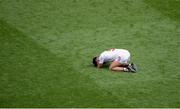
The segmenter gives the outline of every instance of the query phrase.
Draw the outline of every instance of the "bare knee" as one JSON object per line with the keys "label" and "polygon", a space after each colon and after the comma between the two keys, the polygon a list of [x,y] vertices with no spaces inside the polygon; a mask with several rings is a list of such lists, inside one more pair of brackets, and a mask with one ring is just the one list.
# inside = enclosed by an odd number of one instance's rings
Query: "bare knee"
{"label": "bare knee", "polygon": [[114,62],[113,61],[109,67],[109,70],[114,71],[121,71],[121,66],[120,68],[121,64],[119,62],[115,61]]}
{"label": "bare knee", "polygon": [[124,67],[109,67],[109,70],[114,71],[124,71]]}
{"label": "bare knee", "polygon": [[113,67],[111,66],[109,66],[109,70],[113,71]]}

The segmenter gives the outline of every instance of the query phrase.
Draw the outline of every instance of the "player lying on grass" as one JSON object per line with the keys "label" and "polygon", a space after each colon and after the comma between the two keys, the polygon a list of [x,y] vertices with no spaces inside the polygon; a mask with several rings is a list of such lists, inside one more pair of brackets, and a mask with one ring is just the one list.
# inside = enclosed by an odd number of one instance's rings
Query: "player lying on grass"
{"label": "player lying on grass", "polygon": [[94,66],[98,68],[102,68],[104,64],[108,62],[112,62],[109,67],[109,70],[116,71],[117,71],[133,72],[133,73],[137,72],[137,68],[135,64],[131,63],[130,65],[129,61],[130,63],[130,54],[128,50],[122,49],[111,49],[103,52],[98,56],[93,58],[93,62]]}

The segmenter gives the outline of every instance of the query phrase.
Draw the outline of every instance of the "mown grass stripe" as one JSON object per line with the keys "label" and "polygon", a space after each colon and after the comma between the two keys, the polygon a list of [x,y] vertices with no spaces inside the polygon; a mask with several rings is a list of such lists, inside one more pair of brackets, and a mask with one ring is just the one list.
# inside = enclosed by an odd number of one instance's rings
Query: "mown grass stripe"
{"label": "mown grass stripe", "polygon": [[[39,1],[33,0],[24,2],[23,0],[18,1],[14,0],[15,1],[3,1],[1,5],[0,17],[5,19],[10,24],[17,28],[49,51],[62,59],[65,63],[70,64],[70,68],[67,69],[67,65],[61,65],[61,67],[65,68],[64,72],[72,72],[80,76],[85,76],[93,82],[93,85],[98,85],[97,87],[108,93],[108,97],[115,96],[116,102],[110,102],[105,104],[97,101],[98,105],[105,106],[138,107],[136,106],[147,107],[176,107],[180,105],[178,96],[179,95],[179,67],[177,67],[179,64],[179,24],[178,20],[170,19],[172,14],[176,15],[179,13],[172,13],[166,9],[168,16],[155,8],[157,2],[152,0],[153,6],[145,4],[143,0],[130,1],[132,0],[112,0],[99,1],[97,0],[93,1],[85,0],[81,1],[75,0],[63,1]],[[93,56],[110,47],[121,48],[125,48],[130,50],[132,54],[132,60],[138,64],[140,69],[139,74],[131,75],[125,73],[123,74],[114,74],[106,69],[100,70],[94,69],[90,63]],[[78,104],[83,97],[76,96],[73,92],[72,96],[79,97],[76,102],[73,102],[69,99],[66,103],[70,105],[74,104],[82,106],[88,104]],[[160,4],[162,8],[164,4],[171,7],[171,4],[159,0],[163,4]],[[175,8],[179,8],[172,6],[173,10],[179,10]],[[72,74],[70,77],[64,76],[70,79]]]}
{"label": "mown grass stripe", "polygon": [[[109,106],[113,106],[111,102],[117,97],[111,96],[106,92],[99,89],[92,81],[88,76],[78,74],[73,71],[66,61],[66,60],[61,57],[57,57],[46,49],[29,38],[24,34],[15,28],[11,26],[4,21],[0,20],[0,44],[1,48],[0,53],[0,72],[1,70],[0,77],[1,82],[0,85],[0,103],[1,107],[89,107],[93,106],[97,107],[101,107],[101,104]],[[114,101],[114,106],[119,105]],[[100,102],[96,102],[94,99],[98,100]]]}

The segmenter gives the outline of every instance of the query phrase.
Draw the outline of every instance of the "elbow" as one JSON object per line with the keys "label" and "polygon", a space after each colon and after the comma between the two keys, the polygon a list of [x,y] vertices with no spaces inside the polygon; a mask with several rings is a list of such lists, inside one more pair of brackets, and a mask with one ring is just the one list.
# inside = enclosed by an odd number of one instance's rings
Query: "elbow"
{"label": "elbow", "polygon": [[96,67],[101,68],[104,66],[102,64],[97,64],[99,65]]}
{"label": "elbow", "polygon": [[100,69],[103,67],[101,66],[96,67],[99,69]]}

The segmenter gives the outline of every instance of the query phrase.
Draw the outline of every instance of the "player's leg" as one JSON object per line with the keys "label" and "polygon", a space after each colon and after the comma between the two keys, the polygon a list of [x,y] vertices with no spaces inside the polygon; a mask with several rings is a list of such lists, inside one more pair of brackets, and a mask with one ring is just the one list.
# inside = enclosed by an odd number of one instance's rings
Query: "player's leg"
{"label": "player's leg", "polygon": [[127,65],[119,63],[118,61],[114,61],[114,63],[113,61],[109,67],[110,70],[115,71],[129,71],[126,67]]}

